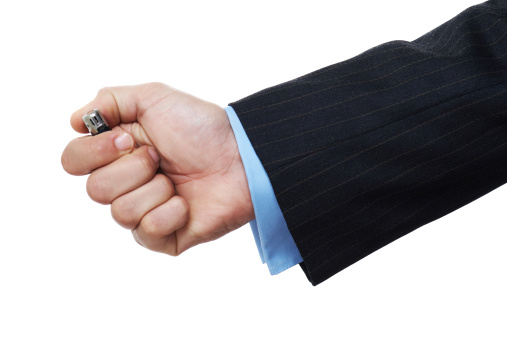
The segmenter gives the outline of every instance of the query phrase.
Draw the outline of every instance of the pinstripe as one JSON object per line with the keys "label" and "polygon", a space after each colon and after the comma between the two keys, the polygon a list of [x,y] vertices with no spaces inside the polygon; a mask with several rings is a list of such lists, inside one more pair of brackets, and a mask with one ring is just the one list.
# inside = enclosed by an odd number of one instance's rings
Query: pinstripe
{"label": "pinstripe", "polygon": [[[502,40],[507,34],[507,30],[506,32],[504,32],[502,36],[497,40],[494,43],[481,45],[477,45],[474,47],[487,47],[492,46],[496,44]],[[461,49],[457,54],[459,54],[464,50],[473,46],[469,45]]]}
{"label": "pinstripe", "polygon": [[[456,66],[466,62],[476,61],[483,59],[497,59],[497,58],[474,58],[457,62],[452,64],[412,78],[391,87],[366,93],[322,107],[300,114],[264,124],[247,129],[248,131],[252,130],[294,119],[306,115],[311,114],[317,111],[336,106],[336,105],[348,102],[371,94],[381,93],[396,88],[413,81],[439,72],[448,68]],[[347,85],[368,83],[374,80],[369,80],[360,82],[343,84],[344,85],[338,85],[331,88],[327,88],[319,91],[318,92],[338,87]],[[490,74],[488,72],[471,76],[474,77],[480,75]],[[469,77],[454,83],[458,83],[470,79]],[[298,134],[287,137],[289,138],[299,136],[303,134]],[[507,52],[498,58],[502,59],[507,54]],[[284,139],[279,139],[272,142],[276,142],[286,140]],[[280,103],[285,103],[293,100],[288,100]],[[385,75],[384,77],[375,79],[376,80],[382,79],[386,77]],[[306,132],[311,132],[317,129],[313,129]],[[259,146],[263,146],[271,143],[266,143]],[[415,64],[419,62],[415,62],[409,65]],[[399,103],[407,102],[405,100]],[[409,67],[408,65],[401,68]],[[442,87],[436,88],[441,90]],[[412,98],[418,97],[417,95]],[[428,60],[426,59],[421,61]],[[394,74],[392,73],[387,75]],[[309,94],[304,96],[311,95]],[[507,34],[507,32],[503,35]],[[317,93],[315,92],[311,94]],[[361,115],[360,117],[365,115]]]}
{"label": "pinstripe", "polygon": [[[366,81],[351,83],[342,84],[329,87],[317,90],[297,97],[267,105],[248,110],[239,114],[241,115],[255,111],[264,109],[296,100],[310,96],[324,91],[337,88],[342,86],[346,86],[355,84],[359,84],[377,81],[385,78],[399,71],[400,70],[417,63],[428,60],[437,58],[440,55],[434,55],[434,56],[421,60],[415,62],[407,65],[402,66],[393,71],[393,72],[382,77]],[[462,49],[454,55],[447,55],[450,57],[455,57],[459,55],[465,49],[471,47],[483,46],[483,47],[495,45],[497,43],[507,34],[506,30],[499,40],[492,44],[484,45],[469,45]],[[490,29],[493,25],[484,31],[480,31],[467,33],[461,36],[457,41],[459,41],[465,36],[469,34],[475,34],[484,32]],[[268,124],[258,126],[258,128],[271,124],[285,121],[284,119],[279,121],[275,121]],[[451,50],[445,54],[450,54]],[[500,19],[496,22],[498,22],[502,19]],[[330,81],[334,79],[330,79]]]}
{"label": "pinstripe", "polygon": [[[500,71],[485,72],[468,77],[455,82],[438,87],[426,92],[417,95],[410,98],[369,112],[349,119],[343,120],[319,127],[283,138],[272,141],[258,145],[257,144],[257,149],[274,143],[297,137],[323,129],[331,127],[369,115],[373,113],[387,109],[415,99],[428,94],[453,85],[467,81],[480,76],[498,73],[503,73],[507,72],[507,70],[498,70]],[[317,109],[319,110],[335,106],[342,103],[346,102],[351,100],[349,100],[336,103]],[[388,89],[392,89],[398,87],[401,85],[406,83],[407,81],[404,82]],[[381,90],[377,92],[382,92],[386,90]],[[315,112],[315,110],[311,112]]]}
{"label": "pinstripe", "polygon": [[[485,13],[482,13],[480,14],[462,21],[461,23],[455,26],[453,31],[449,36],[448,40],[451,39],[454,34],[464,23],[476,18],[484,14]],[[436,47],[442,38],[443,37],[445,36],[449,27],[453,26],[453,20],[452,20],[448,22],[445,28],[439,38],[431,47],[432,48]],[[464,14],[466,13],[464,12],[461,14],[466,17]],[[454,18],[457,20],[458,17]]]}
{"label": "pinstripe", "polygon": [[[328,149],[342,142],[346,141],[362,136],[367,133],[370,133],[387,126],[390,124],[399,122],[401,120],[397,120],[386,125],[383,125],[368,131],[362,134],[354,135],[353,137],[342,139],[336,142],[330,144],[326,146],[302,153],[301,153],[287,157],[281,158],[277,160],[269,162],[265,162],[263,166],[269,166],[280,162],[289,160],[293,158],[304,156],[304,157],[288,165],[276,172],[272,173],[271,177],[277,176],[285,171],[319,153],[320,151]],[[407,118],[413,116],[412,114],[408,116],[404,118]]]}
{"label": "pinstripe", "polygon": [[[499,126],[472,140],[462,146],[444,154],[444,155],[438,157],[417,165],[401,173],[387,181],[381,184],[359,194],[357,194],[336,206],[330,208],[319,214],[307,219],[303,222],[295,225],[291,230],[295,230],[299,228],[324,214],[329,212],[362,195],[370,193],[389,183],[393,182],[406,174],[435,161],[442,159],[472,145],[500,128],[506,128],[503,126]],[[335,223],[333,223],[332,227],[335,227],[356,215],[360,212],[367,210],[366,208],[371,207],[381,200],[414,190],[418,187],[434,179],[460,167],[458,166],[447,171],[437,174],[414,186],[410,186],[404,189],[396,191],[390,194],[379,196],[372,202],[364,206],[360,209]],[[301,243],[303,243],[307,240],[330,228],[331,226],[323,228],[322,228],[310,235],[301,239]],[[506,114],[507,110],[487,116],[487,118],[495,115]],[[308,253],[311,254],[324,246],[323,245]],[[444,135],[446,136],[462,128],[460,128]],[[468,126],[470,123],[462,127]],[[344,235],[348,234],[353,232],[349,232]]]}
{"label": "pinstripe", "polygon": [[[458,39],[456,40],[454,45],[453,46],[447,53],[451,53],[452,51],[455,47],[462,39],[468,35],[473,35],[479,33],[483,33],[488,31],[493,27],[499,22],[504,21],[502,20],[504,19],[500,18],[492,24],[487,28],[486,29],[481,31],[471,32],[464,34]],[[443,50],[451,40],[450,38],[448,41],[445,45],[438,49],[438,51],[439,51]]]}
{"label": "pinstripe", "polygon": [[412,41],[415,42],[416,42],[425,46],[426,47],[431,47],[428,45],[432,42],[435,43],[435,37],[436,33],[441,31],[440,27],[437,27],[426,34],[415,40]]}
{"label": "pinstripe", "polygon": [[[260,107],[241,113],[242,114],[251,113],[251,112],[268,108],[290,102],[300,99],[332,89],[335,89],[340,87],[353,85],[362,84],[373,82],[386,78],[391,75],[396,73],[401,70],[415,64],[431,59],[436,58],[433,56],[419,60],[418,60],[407,65],[400,67],[388,74],[381,77],[365,81],[353,82],[339,84],[328,87],[293,98],[286,100],[277,102],[266,106]],[[294,116],[284,119],[267,123],[262,125],[257,126],[250,129],[255,129],[278,123],[283,122],[289,119],[296,118],[306,114]],[[334,82],[337,80],[350,75],[359,74],[365,71],[358,72],[339,77],[326,80],[320,83]],[[413,52],[406,55],[402,55],[389,60],[388,61],[398,58],[403,57],[417,53]],[[357,98],[364,95],[354,97]],[[383,63],[378,66],[385,64]],[[377,66],[370,69],[376,68]],[[370,94],[368,93],[363,95]]]}
{"label": "pinstripe", "polygon": [[[474,181],[469,181],[452,189],[446,193],[433,200],[419,208],[400,222],[380,232],[380,234],[385,233],[395,228],[418,213],[423,210],[428,206],[442,199],[448,195],[452,192],[458,189],[476,182],[485,178],[481,177]],[[325,261],[318,265],[314,267],[314,271],[317,271],[329,261],[330,261],[337,256],[350,249],[368,240],[378,236],[379,234],[374,235],[366,238],[362,240],[357,243],[353,244],[331,256]],[[485,154],[488,154],[496,150],[501,148],[507,144],[507,141],[489,151]],[[495,174],[502,172],[507,171],[507,168],[503,168],[493,173]],[[476,159],[472,160],[476,162]],[[488,177],[493,175],[487,175]]]}
{"label": "pinstripe", "polygon": [[[358,197],[372,192],[400,178],[416,169],[434,161],[445,157],[462,149],[464,147],[460,147],[435,159],[432,159],[413,167],[403,172],[379,185],[368,190],[355,195],[339,204],[330,208],[329,208],[318,214],[306,219],[302,222],[292,227],[292,230],[296,230],[321,216],[334,210]],[[385,195],[380,196],[372,202],[360,208],[360,209],[335,223],[326,227],[321,228],[310,235],[301,239],[301,243],[303,243],[307,240],[317,235],[321,232],[329,229],[351,218],[361,212],[367,210],[367,208],[372,206],[383,199],[385,199],[408,191],[415,187],[408,187],[405,189],[401,190]],[[499,113],[493,114],[487,117],[507,113],[507,110]],[[474,142],[481,138],[479,138],[469,142],[467,145]],[[468,124],[464,126],[470,125]],[[449,133],[445,135],[451,134]]]}
{"label": "pinstripe", "polygon": [[[484,177],[481,177],[473,181],[469,181],[460,186],[457,187],[431,201],[427,203],[407,217],[393,226],[383,231],[378,234],[373,235],[364,239],[359,242],[349,246],[333,255],[328,258],[320,264],[313,268],[314,272],[319,270],[328,263],[332,261],[336,257],[353,248],[386,232],[393,230],[404,222],[428,207],[429,206],[441,200],[455,191],[464,186],[466,186],[484,179]],[[497,170],[491,174],[485,176],[490,177],[499,173],[507,171],[507,168],[503,168],[498,170]],[[390,208],[388,212],[387,210],[382,216],[384,216],[395,208]],[[465,198],[461,199],[460,202],[467,199]],[[397,204],[401,205],[402,203]]]}
{"label": "pinstripe", "polygon": [[[300,114],[264,124],[247,129],[252,130],[279,123],[310,114],[320,110],[335,106],[359,98],[369,95],[383,92],[400,87],[401,86],[412,81],[425,77],[457,65],[467,62],[475,61],[483,59],[498,59],[496,58],[474,58],[466,60],[458,62],[409,79],[403,82],[391,87],[380,90],[372,91],[350,98],[322,107]],[[397,68],[394,72],[380,78],[353,83],[342,84],[316,91],[294,99],[284,101],[276,104],[270,105],[271,106],[289,102],[327,90],[337,88],[343,86],[362,84],[376,81],[377,80],[383,79],[399,71]],[[403,67],[399,68],[402,69],[419,62],[417,61]],[[435,56],[421,60],[424,61],[435,58]],[[497,58],[502,59],[507,53],[507,52]],[[507,30],[502,37],[502,38],[507,34]],[[266,106],[262,108],[267,108],[270,106]]]}
{"label": "pinstripe", "polygon": [[[404,48],[406,46],[399,46],[394,48],[386,49],[381,49],[381,50],[371,54],[369,54],[366,52],[357,56],[354,58],[332,65],[328,66],[321,70],[318,70],[309,74],[305,75],[305,79],[308,79],[319,76],[330,71],[336,71],[337,67],[351,63],[355,61],[358,63],[367,57],[377,56],[385,53],[390,52]],[[262,96],[276,92],[282,90],[279,88],[274,88],[270,89],[266,89],[257,95]],[[381,45],[376,48],[380,48],[389,44],[392,44],[397,41],[392,41]],[[287,88],[291,88],[299,85],[300,84],[295,84]],[[250,112],[251,111],[244,111],[240,113],[243,114]]]}
{"label": "pinstripe", "polygon": [[[373,67],[365,69],[355,72],[340,76],[320,81],[318,82],[321,83],[333,82],[343,78],[362,73],[375,69],[386,64],[391,61],[401,58],[416,54],[418,52],[417,50],[406,54],[398,55],[386,60],[379,64]],[[241,113],[242,114],[251,113],[251,112],[270,107],[276,105],[291,101],[298,98],[293,99],[275,103],[274,104],[249,110]],[[300,86],[303,84],[298,83],[288,87],[289,88],[296,86]],[[364,83],[362,82],[358,82],[354,83],[342,84],[344,85]],[[431,58],[424,58],[426,59],[415,61],[418,62],[424,61]],[[406,67],[406,65],[395,70],[394,72]],[[368,82],[376,80],[376,79],[365,81]],[[326,90],[334,87],[333,87],[323,89],[322,90]],[[407,46],[403,46],[399,48],[403,48]],[[304,97],[303,95],[297,98]],[[313,93],[321,91],[320,89],[319,91]],[[380,79],[382,78],[377,78]]]}
{"label": "pinstripe", "polygon": [[471,7],[434,30],[411,42],[394,41],[370,50],[354,58],[325,68],[255,94],[232,104],[259,158],[264,165],[292,236],[304,260],[302,267],[314,286],[385,245],[421,226],[445,215],[507,182],[506,136],[507,132],[507,51],[505,41],[507,34],[506,0],[489,0],[485,3]]}
{"label": "pinstripe", "polygon": [[[286,171],[284,170],[288,169],[294,165],[298,164],[302,161],[303,161],[316,154],[323,150],[328,149],[332,147],[338,143],[332,143],[332,144],[319,148],[306,152],[283,158],[273,161],[264,163],[264,166],[268,166],[273,164],[291,159],[297,157],[304,156],[304,157],[282,169],[281,171]],[[278,172],[274,173],[273,174],[273,175],[277,175],[280,173]],[[345,140],[340,140],[339,142],[343,141],[348,139],[343,139]]]}
{"label": "pinstripe", "polygon": [[[399,156],[394,156],[383,162],[367,170],[360,173],[346,181],[342,182],[327,189],[317,194],[310,196],[306,199],[299,203],[285,210],[287,214],[291,211],[300,206],[314,199],[315,198],[335,189],[344,184],[350,181],[359,177],[382,164],[387,163],[399,157]],[[343,164],[352,158],[354,158],[367,151],[376,148],[380,145],[387,143],[386,141],[372,147],[367,150],[363,151],[344,160],[335,165]],[[439,116],[423,123],[413,128],[408,131],[413,131],[421,126],[439,119],[446,115]],[[278,194],[277,193],[277,197],[281,196],[284,193],[293,189],[295,185],[294,186],[286,189]],[[422,147],[415,148],[407,152],[408,153],[417,150],[425,146],[420,146]],[[312,176],[317,176],[323,173],[322,171]],[[390,139],[389,141],[396,138],[401,135],[397,135],[397,136]],[[304,181],[302,181],[296,185],[298,185]],[[308,182],[308,179],[304,180]],[[407,134],[408,132],[402,133]]]}
{"label": "pinstripe", "polygon": [[[427,48],[434,48],[442,37],[449,26],[450,22],[447,23],[432,30],[431,35],[423,42],[419,42],[417,43],[422,43]],[[461,23],[455,27],[452,33],[449,37],[449,39],[450,39],[463,23],[464,22]],[[478,15],[472,18],[472,19],[478,17],[483,15],[487,13],[482,13]],[[440,33],[438,39],[436,39],[436,32]],[[465,22],[471,19],[468,19],[464,21]],[[443,27],[445,24],[445,30]],[[417,38],[414,42],[418,40]],[[424,37],[424,36],[420,38],[420,39]]]}
{"label": "pinstripe", "polygon": [[[416,54],[421,51],[416,50],[409,53],[396,56],[385,61],[373,67],[365,69],[355,72],[325,80],[318,82],[323,83],[331,82],[353,75],[355,75],[375,69],[385,64],[390,61]],[[407,67],[427,60],[436,58],[436,56],[432,56],[427,58],[421,59],[396,69],[393,72],[379,78],[374,79],[366,81],[358,82],[353,82],[339,85],[338,87],[348,85],[367,83],[373,81],[379,80],[384,78],[397,72],[402,69]],[[270,107],[276,105],[281,104],[292,101],[293,99],[275,103],[274,104],[249,110],[241,113],[243,114],[250,113],[250,112]],[[288,86],[287,88],[290,88],[303,85],[298,83],[292,86]],[[473,60],[488,59],[492,58],[479,58],[477,59],[471,59]],[[327,89],[327,88],[314,92],[314,94]],[[469,34],[480,33],[478,32],[473,32]],[[473,46],[478,46],[476,45],[471,45],[466,48]],[[486,31],[492,27],[490,26]],[[500,19],[496,22],[498,22],[502,19]],[[305,97],[301,96],[297,98]],[[483,30],[479,32],[484,32]]]}
{"label": "pinstripe", "polygon": [[[459,24],[455,26],[453,31],[449,36],[449,37],[446,42],[445,45],[451,40],[455,33],[463,24],[469,21],[476,19],[476,18],[486,14],[495,14],[497,13],[486,11],[467,19],[463,21]],[[446,31],[448,27],[452,26],[451,22],[449,22],[449,23],[438,40],[433,44],[431,48],[433,48],[437,46],[443,36],[445,36]]]}
{"label": "pinstripe", "polygon": [[[325,88],[312,92],[290,99],[265,106],[254,109],[257,110],[264,109],[268,108],[297,100],[332,89],[335,89],[340,87],[353,85],[364,84],[384,79],[400,71],[413,65],[418,63],[436,58],[436,56],[431,56],[433,57],[428,57],[421,60],[418,60],[411,63],[398,68],[390,73],[378,78],[373,79],[365,81],[354,82],[344,83]],[[305,115],[305,114],[295,116],[257,126],[251,129],[261,128],[270,125],[286,121],[287,120]],[[368,93],[350,99],[350,100],[364,96],[375,92],[376,91]],[[336,78],[327,80],[322,83],[329,82],[333,82],[338,79]],[[254,111],[253,109],[249,112]]]}
{"label": "pinstripe", "polygon": [[[400,46],[388,49],[384,49],[371,54],[369,54],[366,52],[357,56],[354,58],[332,65],[325,67],[324,69],[318,70],[309,74],[305,75],[305,79],[308,79],[319,76],[330,71],[335,71],[337,67],[351,63],[355,61],[358,63],[367,57],[377,56],[381,54],[394,51],[400,49],[404,48],[406,46]],[[273,88],[271,89],[266,89],[256,95],[263,96],[282,90],[283,89],[277,88]],[[379,48],[397,41],[392,41],[381,45],[376,48]],[[300,85],[295,83],[294,85],[288,87],[286,88],[290,88]],[[251,111],[244,111],[239,115],[245,114]]]}
{"label": "pinstripe", "polygon": [[[357,194],[337,205],[311,217],[293,227],[294,230],[319,217],[362,195],[370,193],[388,184],[393,182],[418,168],[433,162],[444,158],[448,156],[481,139],[490,133],[491,131],[469,142],[462,146],[440,156],[419,164],[406,170],[398,175],[379,185],[371,188],[359,194]],[[490,117],[506,113],[507,111],[502,111],[502,112],[493,114],[473,120],[472,122],[468,123],[460,128],[455,129],[439,138],[427,143],[422,146],[409,151],[401,155],[405,155],[415,150],[418,150],[425,147],[446,136],[464,128],[472,123],[482,119],[486,117]],[[381,195],[377,200],[367,206],[373,205],[382,198],[392,197],[395,194]],[[368,170],[349,179],[342,183],[344,184],[356,179],[369,170]],[[381,164],[384,164],[400,156],[396,156],[385,161]],[[319,196],[336,188],[342,184],[319,194]],[[288,214],[293,207],[286,210]],[[311,198],[317,197],[316,195]]]}
{"label": "pinstripe", "polygon": [[[400,46],[395,48],[384,50],[382,50],[372,54],[360,54],[364,57],[360,58],[356,57],[349,60],[344,61],[328,67],[321,71],[316,71],[312,73],[305,76],[305,79],[309,79],[318,76],[320,76],[324,73],[334,70],[338,67],[342,67],[347,65],[353,62],[358,62],[363,60],[363,58],[377,56],[383,53],[400,49],[407,46]],[[466,19],[455,27],[451,35],[447,41],[446,44],[450,41],[455,32],[466,22],[474,19],[478,17],[487,14],[499,15],[497,13],[490,11],[486,11],[482,13],[471,18]],[[257,94],[259,97],[276,92],[282,90],[281,88],[274,88],[271,90],[267,89],[262,92]],[[443,36],[443,35],[436,41],[430,48],[434,48],[438,43]],[[240,112],[238,115],[246,114],[257,109]],[[299,83],[282,89],[291,88],[301,85]],[[351,73],[344,76],[344,77],[352,75],[357,73]],[[397,57],[387,60],[388,61],[396,59]],[[450,25],[445,28],[447,29]]]}
{"label": "pinstripe", "polygon": [[[481,16],[488,14],[500,17],[500,18],[504,18],[504,16],[497,13],[496,12],[487,10],[477,15],[467,19],[456,25],[452,25],[451,21],[442,32],[439,39],[433,44],[428,48],[433,48],[437,47],[438,44],[443,36],[445,36],[446,31],[450,26],[454,26],[454,30],[453,31],[449,36],[446,42],[443,46],[446,46],[452,39],[454,35],[459,29],[462,25],[469,21],[473,20]],[[443,49],[445,47],[441,47],[439,50]]]}
{"label": "pinstripe", "polygon": [[[409,133],[429,123],[433,122],[437,120],[445,117],[453,113],[482,102],[487,100],[498,96],[507,93],[507,91],[503,91],[486,98],[481,99],[467,104],[451,110],[446,113],[419,124],[410,129],[397,134],[386,140],[380,143],[378,143],[335,164],[324,169],[313,175],[308,177],[304,180],[298,182],[278,193],[277,196],[282,196],[286,192],[303,183],[316,177],[321,174],[362,154],[378,147],[391,141],[396,139],[401,136]],[[409,116],[417,115],[424,112],[425,110],[417,113]],[[359,137],[365,134],[362,134],[354,137]],[[329,189],[330,190],[334,189],[334,187]],[[287,213],[290,209],[286,210]],[[393,123],[401,121],[399,120]],[[280,172],[276,173],[280,175]],[[379,128],[386,127],[383,126]]]}
{"label": "pinstripe", "polygon": [[[252,130],[283,122],[313,113],[320,110],[328,108],[333,106],[351,101],[368,95],[373,94],[379,93],[391,90],[399,87],[410,82],[441,71],[461,64],[467,62],[475,61],[480,60],[487,60],[502,59],[507,53],[507,52],[499,57],[493,58],[474,58],[466,60],[461,61],[441,68],[430,72],[407,80],[394,86],[380,90],[368,92],[351,98],[348,98],[339,102],[328,105],[324,107],[320,107],[311,111],[303,113],[293,116],[279,120],[267,123],[247,129]],[[398,69],[393,72],[382,77],[366,81],[362,81],[360,82],[343,84],[332,87],[333,88],[352,85],[369,83],[378,80],[383,79],[397,72],[402,69],[426,60],[436,58],[434,57],[428,58],[411,63]],[[317,91],[319,92],[330,89],[331,88],[328,88]],[[280,103],[285,103],[293,100],[288,100]],[[299,136],[299,134],[294,136]],[[315,92],[311,94],[315,94]]]}

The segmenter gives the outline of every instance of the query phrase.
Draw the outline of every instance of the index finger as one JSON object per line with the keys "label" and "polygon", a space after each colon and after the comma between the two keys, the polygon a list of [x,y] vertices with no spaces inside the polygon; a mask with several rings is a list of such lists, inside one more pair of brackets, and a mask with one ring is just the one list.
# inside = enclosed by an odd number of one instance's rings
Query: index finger
{"label": "index finger", "polygon": [[106,87],[101,89],[93,100],[81,108],[74,112],[71,116],[71,125],[74,130],[81,133],[87,133],[89,132],[82,120],[82,118],[85,114],[94,109],[98,109],[103,117],[111,128],[120,124],[134,122],[137,120],[138,106],[137,102],[138,100],[137,94],[140,86],[121,86],[119,87]]}
{"label": "index finger", "polygon": [[98,168],[108,164],[128,153],[134,148],[134,141],[131,135],[127,133],[122,129],[117,127],[111,131],[93,136],[86,136],[77,138],[73,140],[67,145],[62,154],[61,160],[64,170],[70,174],[75,175],[85,175]]}

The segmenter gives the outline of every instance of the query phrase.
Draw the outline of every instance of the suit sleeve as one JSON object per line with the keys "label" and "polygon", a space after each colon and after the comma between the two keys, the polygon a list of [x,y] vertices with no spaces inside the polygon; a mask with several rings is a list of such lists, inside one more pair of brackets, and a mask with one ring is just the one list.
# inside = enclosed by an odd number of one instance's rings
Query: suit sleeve
{"label": "suit sleeve", "polygon": [[351,59],[327,67],[231,103],[268,175],[291,234],[304,260],[301,266],[312,284],[316,285],[364,257],[404,235],[465,205],[507,182],[507,0],[494,0],[471,7],[435,29],[413,41],[392,41],[373,48]]}

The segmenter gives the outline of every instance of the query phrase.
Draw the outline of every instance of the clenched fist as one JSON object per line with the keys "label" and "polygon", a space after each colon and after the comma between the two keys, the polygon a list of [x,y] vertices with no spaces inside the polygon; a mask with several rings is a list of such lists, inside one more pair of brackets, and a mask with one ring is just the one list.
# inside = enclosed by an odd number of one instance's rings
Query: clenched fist
{"label": "clenched fist", "polygon": [[217,105],[204,101],[160,83],[151,83],[133,86],[101,88],[96,98],[71,116],[71,125],[78,132],[89,133],[81,118],[87,112],[97,107],[113,130],[94,136],[85,136],[70,141],[62,155],[62,165],[67,172],[74,175],[90,174],[87,183],[87,192],[94,201],[104,204],[111,204],[112,217],[121,225],[131,230],[137,242],[149,249],[173,255],[178,255],[192,246],[218,238],[255,218],[246,177],[234,135],[225,111]]}

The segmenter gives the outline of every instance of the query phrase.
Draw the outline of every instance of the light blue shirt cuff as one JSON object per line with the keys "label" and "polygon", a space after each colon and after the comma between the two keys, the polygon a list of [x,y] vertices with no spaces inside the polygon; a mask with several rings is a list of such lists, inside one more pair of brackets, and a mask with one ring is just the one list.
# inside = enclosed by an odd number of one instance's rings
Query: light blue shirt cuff
{"label": "light blue shirt cuff", "polygon": [[228,106],[225,109],[237,141],[239,151],[246,173],[248,184],[256,218],[249,223],[251,227],[262,262],[267,264],[269,270],[272,276],[277,274],[303,261],[301,256],[289,231],[287,225],[280,208],[268,176],[262,164],[248,138],[238,117],[232,107]]}

